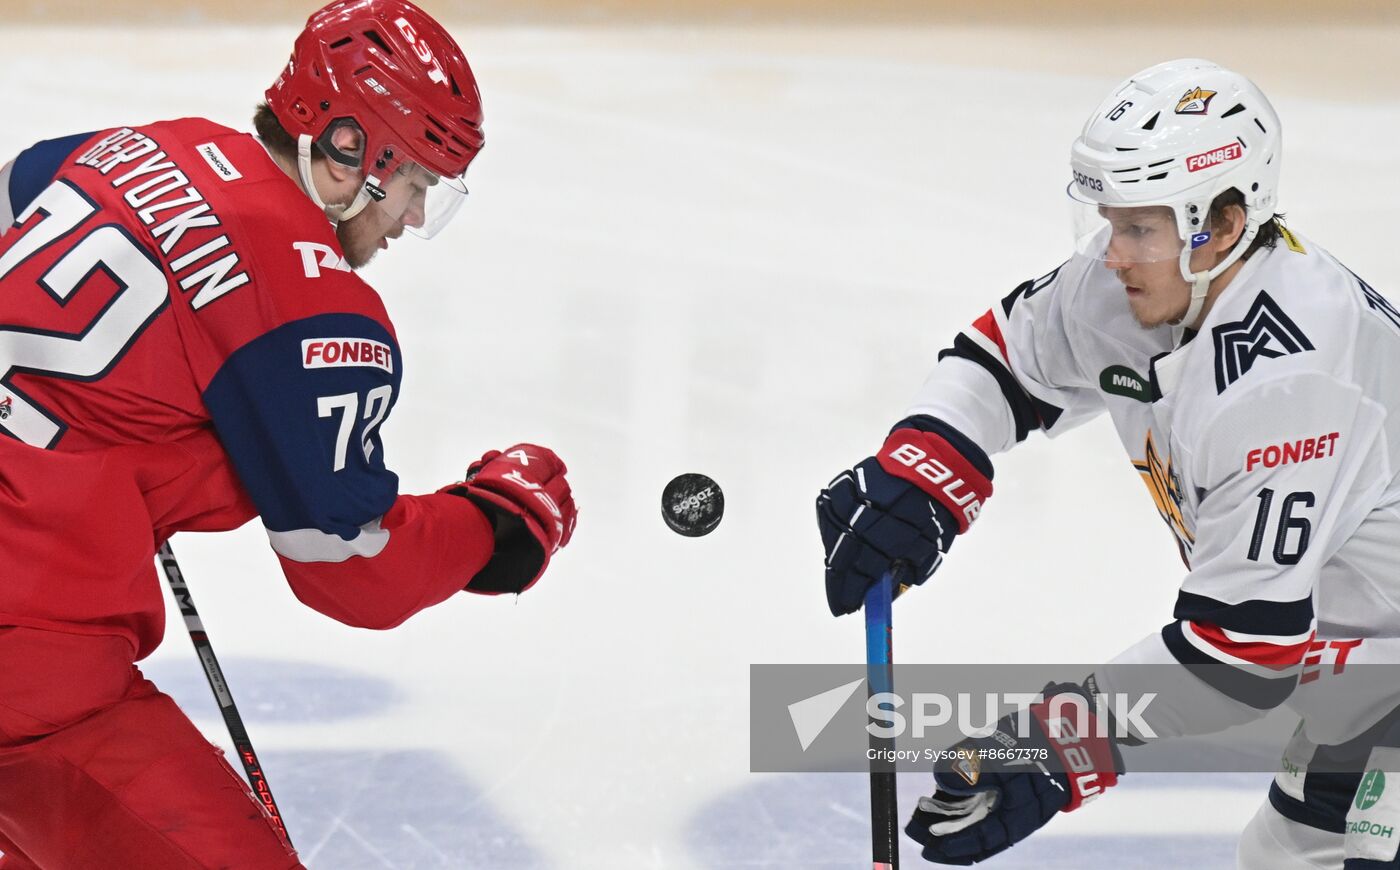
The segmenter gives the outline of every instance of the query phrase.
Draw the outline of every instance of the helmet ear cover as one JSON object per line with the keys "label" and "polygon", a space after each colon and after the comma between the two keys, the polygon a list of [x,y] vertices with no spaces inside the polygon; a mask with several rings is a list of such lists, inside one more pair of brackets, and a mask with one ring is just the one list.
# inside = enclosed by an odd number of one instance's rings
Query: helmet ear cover
{"label": "helmet ear cover", "polygon": [[[350,117],[337,117],[328,123],[326,127],[314,143],[317,149],[328,159],[352,169],[361,169],[364,165],[364,149],[363,145],[355,152],[347,152],[337,147],[333,141],[335,134],[341,129],[353,129],[359,134],[363,143],[364,134],[356,120]],[[364,191],[372,201],[382,201],[387,195],[383,188],[371,178],[365,180]],[[342,219],[351,216],[363,207],[363,203],[353,211],[342,214]],[[377,164],[382,167],[385,161],[381,159]]]}
{"label": "helmet ear cover", "polygon": [[[363,168],[363,151],[364,133],[357,121],[351,117],[337,117],[329,122],[315,142],[317,149],[329,159],[341,165],[355,169]],[[333,144],[335,133],[344,128],[354,129],[360,136],[362,146],[355,152],[345,152]]]}

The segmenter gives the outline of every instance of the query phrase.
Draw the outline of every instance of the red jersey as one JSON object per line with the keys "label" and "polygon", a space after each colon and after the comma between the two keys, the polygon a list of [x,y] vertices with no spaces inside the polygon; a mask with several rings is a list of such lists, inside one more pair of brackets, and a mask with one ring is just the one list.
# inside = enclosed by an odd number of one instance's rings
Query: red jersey
{"label": "red jersey", "polygon": [[175,530],[229,530],[260,514],[293,591],[307,605],[349,624],[385,629],[463,589],[493,553],[491,523],[469,500],[452,495],[401,496],[378,430],[399,397],[403,363],[393,329],[377,293],[348,269],[331,224],[255,139],[201,119],[184,119],[40,142],[0,171],[0,624],[125,636],[144,658],[163,635],[163,605],[152,559],[155,549]]}

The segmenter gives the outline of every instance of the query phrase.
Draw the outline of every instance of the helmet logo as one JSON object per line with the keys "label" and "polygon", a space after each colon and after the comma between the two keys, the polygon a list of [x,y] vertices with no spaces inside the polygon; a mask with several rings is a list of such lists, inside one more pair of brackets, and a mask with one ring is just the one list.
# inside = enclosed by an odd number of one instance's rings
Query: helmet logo
{"label": "helmet logo", "polygon": [[1189,114],[1200,115],[1207,114],[1210,102],[1216,96],[1217,92],[1204,89],[1198,86],[1186,92],[1177,103],[1175,114],[1185,115]]}
{"label": "helmet logo", "polygon": [[401,16],[394,23],[411,46],[419,60],[428,68],[428,78],[433,82],[447,86],[448,80],[442,68],[425,42],[419,42],[415,31],[409,22]]}
{"label": "helmet logo", "polygon": [[1075,180],[1080,186],[1093,190],[1101,192],[1105,189],[1102,180],[1087,175],[1076,170],[1073,173]]}
{"label": "helmet logo", "polygon": [[1209,242],[1213,235],[1209,231],[1193,234],[1191,237],[1191,249],[1194,250],[1201,247]]}
{"label": "helmet logo", "polygon": [[1185,165],[1188,172],[1195,172],[1238,159],[1243,156],[1244,147],[1237,141],[1220,147],[1186,158]]}

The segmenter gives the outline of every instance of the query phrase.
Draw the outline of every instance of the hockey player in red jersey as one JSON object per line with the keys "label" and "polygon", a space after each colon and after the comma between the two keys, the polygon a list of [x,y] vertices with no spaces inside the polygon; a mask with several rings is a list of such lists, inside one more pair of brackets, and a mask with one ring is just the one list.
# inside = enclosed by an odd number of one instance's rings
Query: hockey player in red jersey
{"label": "hockey player in red jersey", "polygon": [[279,868],[299,866],[297,857],[221,755],[135,667],[163,637],[164,612],[152,555],[177,530],[229,530],[259,516],[295,596],[312,608],[350,625],[386,629],[460,592],[519,593],[531,587],[572,533],[576,514],[562,462],[548,449],[526,443],[484,454],[461,482],[424,496],[400,494],[379,429],[398,399],[404,359],[380,297],[353,272],[407,231],[431,236],[449,219],[466,194],[461,177],[483,143],[477,86],[461,50],[440,25],[405,0],[347,0],[314,13],[255,119],[257,138],[196,117],[85,133],[37,143],[0,170],[0,663],[0,868]]}
{"label": "hockey player in red jersey", "polygon": [[[1088,699],[1130,688],[1145,664],[1182,677],[1181,690],[1159,698],[1142,717],[1152,734],[1051,733],[1044,703],[1005,721],[975,749],[1030,745],[1053,769],[997,772],[943,765],[906,829],[931,862],[963,865],[989,859],[1111,787],[1124,766],[1121,748],[1149,738],[1211,733],[1255,720],[1283,704],[1303,719],[1270,793],[1241,839],[1238,855],[1243,870],[1399,868],[1400,789],[1388,793],[1362,771],[1400,770],[1400,693],[1389,683],[1363,693],[1328,690],[1350,665],[1400,661],[1400,608],[1395,566],[1400,556],[1400,482],[1393,456],[1400,441],[1400,403],[1394,373],[1400,365],[1400,311],[1314,242],[1290,232],[1277,213],[1282,144],[1279,116],[1252,81],[1204,60],[1185,59],[1152,66],[1117,86],[1089,117],[1071,150],[1069,193],[1078,211],[1076,255],[1047,275],[1019,286],[958,335],[878,452],[837,477],[817,498],[829,606],[835,615],[857,610],[869,585],[896,566],[908,566],[910,584],[924,583],[957,537],[969,530],[994,492],[992,458],[1039,430],[1055,436],[1106,413],[1187,565],[1170,621],[1099,668],[1082,684],[1053,685],[1045,694]],[[1092,606],[1074,624],[1092,626]]]}

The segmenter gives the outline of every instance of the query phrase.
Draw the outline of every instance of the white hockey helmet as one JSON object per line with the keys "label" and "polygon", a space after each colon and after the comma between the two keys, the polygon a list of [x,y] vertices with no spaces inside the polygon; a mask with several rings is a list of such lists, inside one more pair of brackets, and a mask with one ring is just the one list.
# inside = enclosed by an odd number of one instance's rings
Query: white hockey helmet
{"label": "white hockey helmet", "polygon": [[[1076,206],[1076,242],[1082,255],[1106,258],[1111,229],[1109,218],[1119,209],[1166,205],[1174,214],[1178,237],[1168,245],[1144,245],[1136,254],[1143,260],[1178,258],[1183,278],[1193,284],[1191,305],[1179,324],[1190,325],[1200,313],[1210,281],[1242,256],[1262,225],[1275,215],[1281,159],[1281,125],[1275,110],[1257,87],[1243,76],[1201,59],[1178,59],[1149,67],[1121,84],[1095,109],[1071,149],[1072,180],[1067,189]],[[1243,195],[1246,227],[1229,254],[1209,271],[1191,272],[1191,251],[1210,240],[1209,211],[1214,198],[1233,187]],[[1114,259],[1123,258],[1124,250],[1115,250]]]}

